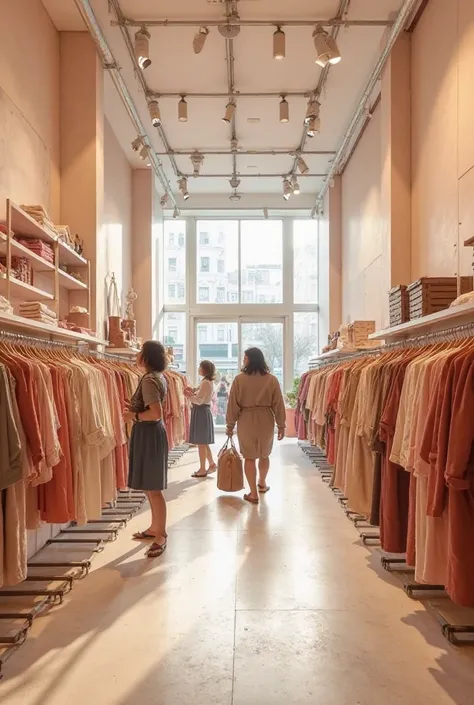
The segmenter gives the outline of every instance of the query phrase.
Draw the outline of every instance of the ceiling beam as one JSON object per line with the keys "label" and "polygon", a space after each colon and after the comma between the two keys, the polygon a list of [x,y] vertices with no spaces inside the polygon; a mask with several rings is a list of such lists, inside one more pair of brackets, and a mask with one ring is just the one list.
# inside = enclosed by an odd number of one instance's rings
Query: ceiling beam
{"label": "ceiling beam", "polygon": [[[288,149],[274,150],[246,149],[241,149],[239,148],[236,153],[238,155],[254,155],[258,156],[262,155],[271,156],[286,156],[284,155],[294,156],[299,151],[292,148]],[[230,156],[235,153],[232,149],[228,150],[205,150],[199,149],[198,152],[204,156],[225,156],[223,155]],[[174,150],[172,149],[168,152],[156,152],[157,155],[164,156],[171,154],[175,156],[190,156],[196,153],[196,149],[189,150],[185,149],[179,150],[181,149]],[[306,150],[300,154],[303,155],[323,155],[332,156],[336,154],[336,151],[326,150]]]}
{"label": "ceiling beam", "polygon": [[[258,173],[250,174],[201,174],[195,175],[192,173],[181,175],[189,179],[198,178],[220,178],[229,179],[236,175],[238,179],[247,178],[276,178],[283,179],[288,177],[289,173],[281,174],[275,174],[277,173],[267,174]],[[315,173],[299,174],[297,179],[310,177],[317,178],[326,178],[326,172],[323,173]]]}
{"label": "ceiling beam", "polygon": [[133,19],[124,17],[120,20],[111,21],[111,26],[119,26],[122,24],[128,27],[199,27],[203,26],[210,27],[224,27],[229,25],[243,27],[247,26],[252,27],[260,27],[264,26],[273,27],[302,27],[319,25],[326,27],[383,27],[392,26],[393,22],[391,20],[379,19],[351,20],[338,17],[331,19],[318,19],[318,18],[303,20],[297,19],[293,20],[289,19],[283,20],[243,20],[233,16],[228,19],[213,20],[207,19],[172,20],[166,19]]}
{"label": "ceiling beam", "polygon": [[307,98],[311,97],[314,92],[313,90],[303,91],[289,91],[285,90],[269,92],[243,92],[235,91],[204,93],[183,91],[168,93],[169,92],[150,91],[149,96],[157,99],[166,98],[187,98],[191,97],[200,98],[227,98],[231,97],[236,99],[238,98],[271,97],[300,97]]}

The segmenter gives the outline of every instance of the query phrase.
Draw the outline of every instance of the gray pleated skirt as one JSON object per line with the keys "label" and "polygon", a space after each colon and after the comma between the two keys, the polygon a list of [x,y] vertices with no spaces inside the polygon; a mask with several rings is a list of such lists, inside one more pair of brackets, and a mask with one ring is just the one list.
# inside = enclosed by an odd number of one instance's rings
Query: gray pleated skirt
{"label": "gray pleated skirt", "polygon": [[189,439],[189,443],[196,445],[208,445],[214,443],[214,424],[210,407],[210,405],[206,405],[192,405],[190,424]]}
{"label": "gray pleated skirt", "polygon": [[160,491],[167,488],[168,459],[168,442],[165,428],[163,422],[159,421],[146,421],[134,423],[129,444],[129,467],[128,488],[145,491]]}

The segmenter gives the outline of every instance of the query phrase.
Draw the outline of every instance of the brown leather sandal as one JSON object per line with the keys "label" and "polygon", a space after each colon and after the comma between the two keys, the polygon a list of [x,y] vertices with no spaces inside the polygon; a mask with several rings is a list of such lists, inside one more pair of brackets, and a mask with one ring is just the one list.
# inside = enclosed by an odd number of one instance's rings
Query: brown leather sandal
{"label": "brown leather sandal", "polygon": [[258,498],[254,498],[249,494],[245,494],[243,498],[246,501],[252,504],[259,504],[259,500]]}

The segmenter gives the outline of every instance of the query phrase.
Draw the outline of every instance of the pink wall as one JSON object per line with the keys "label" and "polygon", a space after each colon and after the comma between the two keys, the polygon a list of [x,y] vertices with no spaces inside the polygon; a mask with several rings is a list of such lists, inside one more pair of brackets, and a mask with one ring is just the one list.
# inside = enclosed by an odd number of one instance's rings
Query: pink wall
{"label": "pink wall", "polygon": [[462,248],[462,241],[474,234],[474,100],[472,89],[474,82],[474,3],[463,0],[430,0],[412,38],[412,277],[465,274],[472,273],[472,250]]}
{"label": "pink wall", "polygon": [[378,328],[384,324],[388,306],[388,298],[387,293],[390,287],[390,275],[385,254],[387,247],[387,233],[382,226],[381,205],[382,156],[381,151],[381,110],[377,107],[342,177],[342,322],[353,320],[375,320]]}
{"label": "pink wall", "polygon": [[104,208],[102,236],[105,247],[105,259],[104,266],[106,274],[115,273],[119,292],[123,304],[132,280],[132,261],[131,242],[132,220],[132,169],[109,123],[105,119],[104,132]]}
{"label": "pink wall", "polygon": [[17,202],[25,203],[42,203],[49,211],[54,220],[59,216],[59,37],[40,0],[0,0],[0,17],[9,19],[0,23],[0,216],[4,215],[4,201],[8,197]]}

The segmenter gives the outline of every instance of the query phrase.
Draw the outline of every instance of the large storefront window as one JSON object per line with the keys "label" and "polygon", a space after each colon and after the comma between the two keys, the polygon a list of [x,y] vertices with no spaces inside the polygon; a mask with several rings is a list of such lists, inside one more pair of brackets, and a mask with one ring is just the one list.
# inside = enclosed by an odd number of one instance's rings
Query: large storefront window
{"label": "large storefront window", "polygon": [[227,397],[224,387],[230,384],[240,369],[244,350],[256,345],[263,350],[270,366],[285,390],[292,388],[293,378],[307,369],[309,359],[318,353],[318,233],[316,221],[305,219],[186,218],[166,221],[164,231],[162,282],[164,293],[164,309],[161,313],[161,331],[164,342],[174,348],[176,365],[195,382],[200,359],[210,359],[215,363],[217,372],[213,412],[216,423],[222,424],[225,414]]}

